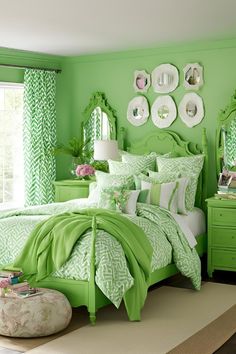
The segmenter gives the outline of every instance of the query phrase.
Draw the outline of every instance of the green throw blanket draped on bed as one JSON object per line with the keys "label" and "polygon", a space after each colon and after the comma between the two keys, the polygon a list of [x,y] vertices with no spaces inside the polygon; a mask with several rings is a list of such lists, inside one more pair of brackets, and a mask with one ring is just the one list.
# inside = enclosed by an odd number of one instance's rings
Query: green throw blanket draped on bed
{"label": "green throw blanket draped on bed", "polygon": [[145,234],[142,229],[120,214],[102,209],[86,209],[71,213],[66,213],[53,216],[45,221],[39,223],[32,232],[21,253],[14,262],[14,267],[18,267],[22,269],[26,278],[30,281],[34,280],[39,281],[47,277],[53,272],[61,267],[68,259],[76,242],[87,230],[92,228],[93,219],[96,217],[96,228],[101,229],[109,233],[119,241],[123,248],[127,259],[130,272],[134,279],[134,286],[126,292],[124,299],[128,315],[130,320],[140,320],[140,311],[145,302],[151,269],[152,248]]}

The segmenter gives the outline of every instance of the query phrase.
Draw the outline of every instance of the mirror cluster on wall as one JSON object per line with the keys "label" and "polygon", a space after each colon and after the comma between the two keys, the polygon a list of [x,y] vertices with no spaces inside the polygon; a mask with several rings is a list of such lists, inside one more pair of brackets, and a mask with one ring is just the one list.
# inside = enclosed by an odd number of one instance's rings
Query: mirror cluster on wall
{"label": "mirror cluster on wall", "polygon": [[[150,74],[144,70],[136,70],[134,73],[134,79],[133,84],[134,90],[138,93],[146,93],[152,85],[152,87],[154,92],[160,94],[167,94],[174,91],[179,86],[179,73],[177,68],[171,64],[161,64],[154,69],[151,74]],[[191,128],[200,123],[204,117],[204,107],[202,97],[194,92],[190,92],[185,94],[178,106],[178,112],[181,119],[187,126]],[[158,96],[151,107],[151,117],[154,125],[160,128],[169,127],[177,117],[177,109],[174,99],[169,95],[164,95],[162,96]],[[127,118],[129,122],[135,126],[140,126],[147,122],[150,115],[148,101],[146,97],[136,96],[129,102],[127,112]],[[194,91],[199,89],[203,84],[203,67],[197,63],[188,63],[183,69],[183,85],[185,89]]]}

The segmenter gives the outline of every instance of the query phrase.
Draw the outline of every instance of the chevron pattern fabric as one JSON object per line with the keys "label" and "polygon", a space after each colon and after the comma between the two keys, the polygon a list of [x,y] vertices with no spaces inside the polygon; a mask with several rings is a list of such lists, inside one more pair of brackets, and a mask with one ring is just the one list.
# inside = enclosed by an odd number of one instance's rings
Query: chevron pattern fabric
{"label": "chevron pattern fabric", "polygon": [[56,179],[56,167],[55,158],[51,153],[52,149],[56,143],[56,110],[55,106],[56,84],[56,73],[42,70],[26,69],[24,77],[24,126],[23,130],[24,138],[24,159],[25,181],[25,195],[26,205],[46,204],[54,201],[54,191],[52,182]]}
{"label": "chevron pattern fabric", "polygon": [[235,145],[236,137],[236,116],[232,121],[227,132],[226,141],[226,155],[227,165],[229,166],[233,166],[236,159],[236,143]]}

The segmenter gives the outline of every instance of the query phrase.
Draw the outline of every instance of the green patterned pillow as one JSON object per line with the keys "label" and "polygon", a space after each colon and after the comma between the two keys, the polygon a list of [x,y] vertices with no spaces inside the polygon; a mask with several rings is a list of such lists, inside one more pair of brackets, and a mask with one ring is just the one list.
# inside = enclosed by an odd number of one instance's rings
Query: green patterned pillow
{"label": "green patterned pillow", "polygon": [[149,182],[142,180],[141,183],[141,188],[142,190],[147,189],[149,190],[149,194],[147,199],[147,203],[155,205],[157,205],[170,211],[174,213],[177,213],[178,189],[178,182],[163,183],[159,183]]}
{"label": "green patterned pillow", "polygon": [[194,156],[171,158],[157,157],[157,165],[160,172],[168,173],[179,172],[181,177],[185,177],[189,178],[189,182],[186,191],[186,197],[185,199],[186,209],[191,211],[194,207],[198,181],[199,176],[203,166],[204,160],[204,155],[192,155]]}
{"label": "green patterned pillow", "polygon": [[107,188],[102,190],[100,196],[98,204],[98,207],[112,210],[116,210],[116,211],[125,213],[127,214],[136,215],[136,206],[138,198],[140,191],[138,190],[125,190],[122,188],[115,187],[113,188]]}
{"label": "green patterned pillow", "polygon": [[109,170],[110,174],[119,175],[130,175],[137,174],[143,171],[139,169],[139,167],[132,164],[121,162],[120,161],[108,160]]}
{"label": "green patterned pillow", "polygon": [[144,172],[148,170],[149,169],[154,171],[156,166],[156,158],[158,155],[157,153],[153,152],[147,155],[136,155],[128,153],[124,154],[122,154],[122,162],[128,163],[134,170],[141,172],[141,171]]}
{"label": "green patterned pillow", "polygon": [[112,187],[118,187],[126,189],[132,189],[134,185],[134,179],[132,175],[116,175],[107,173],[100,171],[96,171],[95,174],[98,187],[102,189]]}

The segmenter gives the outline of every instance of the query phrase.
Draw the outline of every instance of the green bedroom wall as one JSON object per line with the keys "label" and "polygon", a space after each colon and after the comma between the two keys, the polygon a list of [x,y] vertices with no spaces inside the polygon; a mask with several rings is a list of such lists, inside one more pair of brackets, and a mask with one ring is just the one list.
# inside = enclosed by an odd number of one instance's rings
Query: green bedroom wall
{"label": "green bedroom wall", "polygon": [[[65,143],[69,132],[71,136],[80,134],[80,125],[83,118],[82,113],[89,101],[91,94],[97,91],[103,91],[112,107],[117,111],[118,128],[124,126],[126,129],[128,142],[140,140],[156,128],[150,118],[146,124],[140,127],[134,127],[127,121],[126,116],[127,107],[130,100],[137,95],[133,88],[133,74],[135,70],[145,70],[150,73],[157,66],[162,63],[171,63],[178,68],[180,76],[180,83],[177,89],[170,94],[178,106],[184,94],[188,92],[183,86],[183,68],[188,63],[198,62],[204,67],[204,85],[198,92],[203,98],[205,109],[205,116],[201,124],[189,129],[178,117],[168,129],[172,130],[180,134],[184,139],[201,144],[202,127],[206,127],[209,144],[209,171],[208,192],[210,196],[215,192],[216,184],[214,147],[217,116],[219,111],[227,105],[236,87],[236,40],[232,40],[205,42],[197,42],[158,48],[129,51],[99,55],[93,55],[65,58],[62,64],[62,72],[59,83],[58,98],[59,103],[58,120],[61,124],[58,131],[58,135]],[[67,174],[62,159],[58,164],[58,178],[64,178]],[[158,94],[153,92],[152,86],[145,95],[151,106]],[[67,128],[67,137],[62,130],[66,127],[66,120],[70,126],[70,132]]]}

